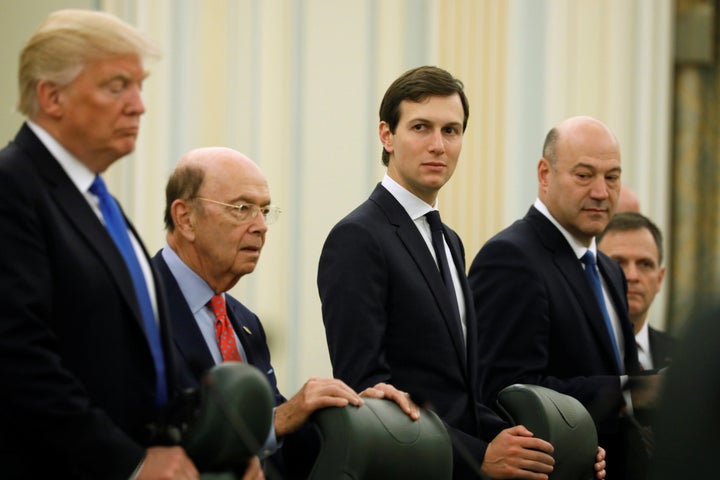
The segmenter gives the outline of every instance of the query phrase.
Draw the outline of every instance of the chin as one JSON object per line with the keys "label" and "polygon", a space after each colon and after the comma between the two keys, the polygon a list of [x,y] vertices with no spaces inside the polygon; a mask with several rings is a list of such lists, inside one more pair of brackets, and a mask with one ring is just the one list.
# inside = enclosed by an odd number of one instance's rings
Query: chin
{"label": "chin", "polygon": [[236,271],[237,274],[242,275],[240,276],[245,275],[253,273],[255,269],[257,264],[256,262],[251,262],[253,263],[244,263],[241,265],[239,267]]}
{"label": "chin", "polygon": [[133,136],[133,138],[129,138],[120,140],[114,148],[119,158],[127,155],[131,153],[135,150],[136,144],[136,140]]}

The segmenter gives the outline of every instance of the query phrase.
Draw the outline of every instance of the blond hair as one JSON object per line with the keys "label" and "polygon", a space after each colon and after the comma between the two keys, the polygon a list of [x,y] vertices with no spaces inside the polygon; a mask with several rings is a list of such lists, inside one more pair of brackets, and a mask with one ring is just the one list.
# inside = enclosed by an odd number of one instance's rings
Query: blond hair
{"label": "blond hair", "polygon": [[54,12],[44,21],[22,50],[20,57],[18,77],[20,96],[17,106],[18,111],[31,119],[36,115],[39,108],[36,90],[38,83],[42,80],[48,80],[60,86],[66,85],[74,80],[86,64],[119,56],[133,54],[143,59],[159,56],[159,50],[142,32],[111,14],[97,11],[68,9]]}

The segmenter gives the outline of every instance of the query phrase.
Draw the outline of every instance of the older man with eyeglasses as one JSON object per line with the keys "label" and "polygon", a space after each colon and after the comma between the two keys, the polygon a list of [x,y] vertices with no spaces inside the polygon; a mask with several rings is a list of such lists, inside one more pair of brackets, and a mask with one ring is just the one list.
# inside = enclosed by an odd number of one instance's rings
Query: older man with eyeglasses
{"label": "older man with eyeglasses", "polygon": [[[174,341],[178,355],[181,385],[190,388],[197,387],[204,372],[214,365],[226,361],[241,361],[254,365],[265,374],[274,392],[276,404],[273,427],[260,455],[267,456],[276,451],[282,438],[301,429],[312,412],[321,408],[363,404],[361,396],[392,399],[398,403],[409,416],[417,418],[419,413],[408,397],[389,385],[379,384],[359,394],[338,379],[310,378],[297,394],[288,400],[279,392],[264,330],[257,316],[227,292],[245,275],[253,272],[258,262],[268,228],[279,216],[281,210],[272,204],[268,184],[260,168],[244,154],[228,148],[210,147],[192,150],[180,160],[167,184],[165,219],[168,245],[154,257],[153,262],[163,278],[170,307]],[[282,470],[283,478],[294,477],[293,466],[280,459],[274,464]]]}

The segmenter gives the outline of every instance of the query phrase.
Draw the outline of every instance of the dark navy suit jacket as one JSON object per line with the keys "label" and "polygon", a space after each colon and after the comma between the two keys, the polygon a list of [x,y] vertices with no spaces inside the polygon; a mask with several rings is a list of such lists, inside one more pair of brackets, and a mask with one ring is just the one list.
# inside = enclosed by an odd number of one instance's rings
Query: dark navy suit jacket
{"label": "dark navy suit jacket", "polygon": [[452,313],[450,300],[433,256],[413,221],[399,202],[382,185],[378,185],[367,200],[337,224],[326,239],[319,263],[318,284],[326,333],[334,375],[358,391],[383,381],[409,393],[416,402],[435,411],[445,423],[459,448],[454,455],[454,478],[475,478],[465,460],[468,454],[480,465],[483,460],[487,444],[506,424],[489,409],[478,402],[476,331],[470,294],[465,275],[463,246],[458,235],[444,225],[444,232],[460,276],[467,309],[467,342],[463,338],[461,328]]}
{"label": "dark navy suit jacket", "polygon": [[[198,388],[203,374],[214,365],[214,361],[191,311],[176,280],[159,251],[152,260],[164,283],[169,307],[169,316],[173,329],[173,335],[176,352],[179,385],[183,388]],[[244,361],[256,367],[264,373],[274,393],[276,405],[286,401],[278,390],[276,376],[272,366],[265,332],[257,316],[229,294],[225,294],[226,306],[229,319],[237,336],[242,344],[246,357]]]}
{"label": "dark navy suit jacket", "polygon": [[651,327],[648,327],[649,344],[653,360],[653,369],[658,370],[670,366],[672,363],[673,354],[677,343],[676,339],[669,334],[665,332],[657,330]]}
{"label": "dark navy suit jacket", "polygon": [[620,457],[620,412],[624,404],[620,378],[621,373],[638,373],[639,369],[633,331],[627,312],[626,281],[618,263],[598,251],[598,268],[608,287],[610,296],[620,320],[624,342],[625,372],[619,370],[608,331],[599,306],[585,277],[581,262],[559,229],[537,209],[531,207],[525,217],[490,239],[481,249],[472,263],[469,274],[480,338],[479,354],[482,398],[489,405],[494,405],[499,390],[514,383],[538,384],[577,398],[589,411],[598,426],[601,445],[608,451],[608,472],[612,471],[609,461]]}
{"label": "dark navy suit jacket", "polygon": [[[154,403],[155,370],[129,272],[117,247],[85,198],[58,163],[27,125],[23,125],[13,142],[0,152],[0,311],[0,462],[3,478],[128,478],[144,456],[145,425],[158,419]],[[173,365],[162,291],[156,291],[168,379],[168,392],[173,392]]]}

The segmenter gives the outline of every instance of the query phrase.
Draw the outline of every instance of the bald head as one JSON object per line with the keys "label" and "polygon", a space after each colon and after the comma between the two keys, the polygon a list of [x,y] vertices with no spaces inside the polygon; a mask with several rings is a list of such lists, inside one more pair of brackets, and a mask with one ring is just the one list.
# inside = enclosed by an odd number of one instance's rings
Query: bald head
{"label": "bald head", "polygon": [[640,209],[638,197],[636,195],[630,188],[625,185],[622,185],[619,196],[616,211],[616,213],[625,212],[634,212],[639,213]]}
{"label": "bald head", "polygon": [[610,139],[609,147],[614,148],[619,151],[618,143],[614,134],[605,124],[594,118],[589,116],[575,116],[564,120],[551,129],[546,138],[544,143],[542,155],[546,159],[554,166],[557,160],[558,151],[565,148],[582,146],[594,141],[599,137]]}
{"label": "bald head", "polygon": [[224,147],[206,147],[192,150],[185,154],[179,161],[169,179],[166,189],[165,226],[168,231],[172,231],[175,227],[171,211],[171,206],[175,200],[190,200],[196,198],[202,186],[213,188],[218,185],[230,182],[232,178],[241,181],[246,180],[267,185],[265,177],[258,165],[245,155],[235,150]]}
{"label": "bald head", "polygon": [[543,155],[538,164],[538,197],[548,209],[553,218],[578,241],[585,246],[590,245],[592,238],[603,230],[614,211],[621,184],[620,179],[621,169],[619,145],[615,136],[605,124],[591,117],[581,116],[567,119],[560,123],[548,133],[543,149]]}

